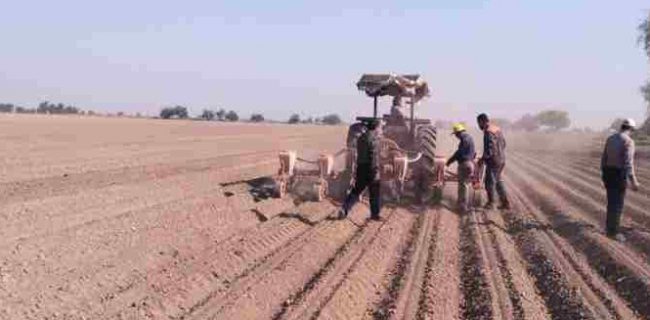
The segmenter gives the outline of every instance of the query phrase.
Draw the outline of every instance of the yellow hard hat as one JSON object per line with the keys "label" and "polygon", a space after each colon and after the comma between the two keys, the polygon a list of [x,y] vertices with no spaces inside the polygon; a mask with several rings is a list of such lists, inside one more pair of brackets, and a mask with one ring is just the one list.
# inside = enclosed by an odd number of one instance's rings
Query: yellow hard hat
{"label": "yellow hard hat", "polygon": [[454,123],[452,130],[454,131],[451,133],[455,134],[466,130],[465,125],[461,123],[457,123],[455,125]]}

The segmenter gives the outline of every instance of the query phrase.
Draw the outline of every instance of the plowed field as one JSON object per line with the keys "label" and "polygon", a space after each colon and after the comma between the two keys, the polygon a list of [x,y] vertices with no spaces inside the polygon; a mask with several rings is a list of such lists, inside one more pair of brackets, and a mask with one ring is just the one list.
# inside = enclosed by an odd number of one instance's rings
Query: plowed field
{"label": "plowed field", "polygon": [[[0,123],[0,319],[650,319],[650,188],[628,193],[623,221],[625,242],[612,241],[603,234],[605,197],[599,173],[600,140],[595,136],[573,135],[565,142],[563,135],[530,135],[510,139],[505,177],[514,208],[506,211],[476,209],[465,215],[454,213],[455,185],[447,186],[442,206],[385,206],[379,222],[367,221],[368,208],[360,203],[346,220],[333,219],[337,204],[330,201],[296,203],[259,194],[256,187],[277,170],[277,151],[291,148],[308,155],[339,151],[345,137],[344,127],[230,124],[186,121],[24,116],[3,116]],[[447,134],[441,134],[441,153],[450,154],[456,142]],[[638,176],[643,183],[650,181],[648,161],[639,159]]]}

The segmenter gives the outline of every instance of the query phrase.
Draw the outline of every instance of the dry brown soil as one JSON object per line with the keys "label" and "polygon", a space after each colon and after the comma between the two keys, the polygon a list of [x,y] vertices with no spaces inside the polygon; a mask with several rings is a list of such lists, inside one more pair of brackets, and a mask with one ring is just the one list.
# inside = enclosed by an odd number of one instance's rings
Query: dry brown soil
{"label": "dry brown soil", "polygon": [[[23,116],[0,116],[0,319],[503,319],[650,319],[650,187],[628,195],[623,224],[627,242],[614,242],[603,235],[604,193],[598,173],[599,136],[507,133],[510,141],[506,180],[514,208],[507,211],[477,209],[463,216],[453,211],[455,185],[448,185],[442,206],[385,206],[381,223],[366,221],[368,208],[361,203],[346,221],[331,219],[337,205],[331,201],[295,203],[288,199],[274,199],[258,193],[262,177],[272,175],[277,168],[277,151],[289,148],[311,155],[339,150],[344,140],[345,127],[232,124],[160,120]],[[638,173],[642,183],[650,184],[650,162],[640,159]],[[441,134],[443,152],[448,154],[454,142],[448,134]]]}

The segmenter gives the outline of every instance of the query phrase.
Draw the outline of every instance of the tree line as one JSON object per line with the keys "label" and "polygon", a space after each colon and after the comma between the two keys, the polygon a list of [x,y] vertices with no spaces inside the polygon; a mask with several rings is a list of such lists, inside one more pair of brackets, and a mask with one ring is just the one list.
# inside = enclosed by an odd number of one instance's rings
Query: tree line
{"label": "tree line", "polygon": [[74,106],[68,105],[61,103],[51,103],[47,101],[44,101],[39,104],[37,108],[28,108],[20,106],[15,105],[11,103],[0,103],[0,113],[28,113],[51,114],[85,114],[84,111]]}
{"label": "tree line", "polygon": [[[491,122],[504,129],[527,131],[531,132],[540,130],[549,131],[559,131],[567,128],[571,125],[571,121],[568,112],[560,110],[547,110],[534,114],[526,114],[514,121],[504,118],[495,118],[491,119]],[[439,120],[435,122],[435,126],[442,129],[450,129],[453,123],[445,120]]]}
{"label": "tree line", "polygon": [[[219,121],[234,122],[241,121],[240,117],[235,110],[228,110],[220,107],[218,110],[204,109],[201,114],[194,119],[200,119],[208,121]],[[289,118],[286,123],[291,124],[314,124],[337,125],[342,123],[340,116],[336,114],[329,114],[322,117],[310,117],[303,119],[297,114],[292,114]],[[160,110],[160,118],[165,119],[190,119],[189,113],[187,108],[183,106],[178,105],[173,107],[166,107]],[[248,122],[263,122],[267,121],[263,114],[259,113],[253,113],[248,120]]]}

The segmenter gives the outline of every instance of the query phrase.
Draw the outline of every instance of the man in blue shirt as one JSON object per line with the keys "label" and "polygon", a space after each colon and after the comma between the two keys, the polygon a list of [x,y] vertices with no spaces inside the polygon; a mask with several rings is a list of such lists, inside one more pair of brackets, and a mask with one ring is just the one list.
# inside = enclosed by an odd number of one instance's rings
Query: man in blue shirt
{"label": "man in blue shirt", "polygon": [[473,138],[466,131],[465,127],[462,123],[458,123],[453,126],[453,133],[460,141],[457,151],[448,160],[446,164],[448,166],[458,161],[457,176],[458,174],[458,207],[460,212],[463,213],[467,212],[468,208],[468,202],[467,193],[474,168],[473,161],[476,155]]}

